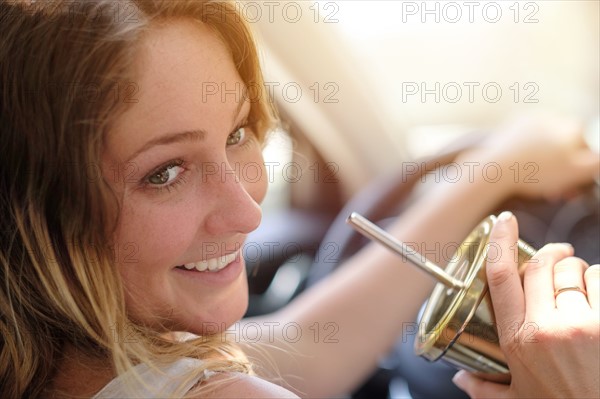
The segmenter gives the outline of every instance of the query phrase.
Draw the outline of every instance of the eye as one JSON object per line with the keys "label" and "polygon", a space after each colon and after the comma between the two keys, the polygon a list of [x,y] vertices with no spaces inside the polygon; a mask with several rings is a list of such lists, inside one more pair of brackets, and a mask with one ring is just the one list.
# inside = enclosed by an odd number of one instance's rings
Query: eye
{"label": "eye", "polygon": [[246,134],[245,129],[244,127],[241,127],[234,132],[229,135],[226,142],[227,146],[237,145],[238,144],[244,140]]}
{"label": "eye", "polygon": [[147,182],[153,185],[161,186],[165,186],[169,185],[175,181],[179,175],[183,170],[181,161],[177,161],[170,164],[154,172],[147,177]]}

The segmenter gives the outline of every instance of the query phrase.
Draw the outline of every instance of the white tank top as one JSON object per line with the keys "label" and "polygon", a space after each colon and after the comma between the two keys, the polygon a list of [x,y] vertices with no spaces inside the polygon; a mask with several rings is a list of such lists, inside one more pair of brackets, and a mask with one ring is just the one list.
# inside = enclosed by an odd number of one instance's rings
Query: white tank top
{"label": "white tank top", "polygon": [[186,382],[184,377],[192,368],[197,368],[201,365],[202,361],[198,359],[188,358],[183,358],[171,364],[164,366],[158,366],[158,370],[153,369],[144,364],[140,364],[134,367],[143,382],[143,383],[134,377],[131,372],[126,373],[114,379],[95,395],[91,399],[132,397],[133,393],[138,398],[160,398],[169,397],[179,390],[179,392],[187,392],[202,379],[210,377],[211,371],[205,371],[204,376],[200,375],[195,379]]}

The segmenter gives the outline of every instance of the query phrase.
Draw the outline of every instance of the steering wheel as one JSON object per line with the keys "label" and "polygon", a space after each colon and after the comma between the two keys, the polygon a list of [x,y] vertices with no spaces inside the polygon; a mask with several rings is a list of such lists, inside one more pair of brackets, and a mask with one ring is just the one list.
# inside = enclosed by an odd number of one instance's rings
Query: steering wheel
{"label": "steering wheel", "polygon": [[[380,225],[385,226],[406,209],[412,191],[426,173],[451,163],[464,151],[477,145],[486,135],[474,134],[463,138],[439,154],[419,162],[421,166],[419,173],[407,175],[397,172],[377,180],[364,189],[348,202],[332,223],[320,246],[307,278],[307,287],[314,284],[329,274],[366,244],[368,240],[346,225],[346,219],[351,212],[355,211]],[[596,183],[588,187],[573,198],[552,203],[546,201],[512,198],[496,209],[490,209],[488,214],[506,210],[512,211],[519,221],[520,237],[537,249],[547,242],[571,242],[578,256],[592,264],[600,262],[600,249],[597,244],[600,240],[600,186]],[[431,363],[413,354],[414,335],[411,339],[400,339],[392,351],[372,377],[357,391],[353,394],[354,398],[388,397],[391,381],[398,377],[406,381],[412,398],[467,398],[466,394],[458,389],[450,380],[457,370],[441,362]]]}

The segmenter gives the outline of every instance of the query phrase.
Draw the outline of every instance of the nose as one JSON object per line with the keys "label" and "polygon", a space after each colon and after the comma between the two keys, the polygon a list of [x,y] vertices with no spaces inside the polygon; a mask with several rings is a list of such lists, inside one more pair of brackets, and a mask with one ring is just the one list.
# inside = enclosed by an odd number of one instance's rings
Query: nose
{"label": "nose", "polygon": [[211,210],[205,220],[205,228],[208,233],[214,235],[224,235],[234,233],[248,234],[254,230],[259,226],[261,220],[262,214],[261,208],[255,199],[257,195],[255,191],[254,183],[244,181],[237,174],[227,163],[223,163],[220,168],[220,173],[216,173],[209,177],[207,182],[210,184],[210,192],[213,194],[211,200],[212,205]]}

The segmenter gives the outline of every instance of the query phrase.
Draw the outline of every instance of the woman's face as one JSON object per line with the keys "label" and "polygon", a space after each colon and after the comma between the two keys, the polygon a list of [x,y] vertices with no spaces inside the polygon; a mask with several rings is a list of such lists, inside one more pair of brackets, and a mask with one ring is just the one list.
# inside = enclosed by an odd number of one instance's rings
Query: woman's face
{"label": "woman's face", "polygon": [[136,103],[119,119],[109,134],[103,159],[103,172],[122,202],[118,229],[114,238],[116,258],[124,282],[128,310],[133,318],[150,326],[201,333],[214,332],[237,321],[244,314],[247,304],[247,285],[245,267],[240,251],[247,234],[258,227],[261,217],[260,203],[266,192],[266,179],[260,144],[247,122],[250,105],[242,96],[244,85],[225,46],[209,28],[189,22],[177,22],[153,30],[145,37],[138,65]]}

